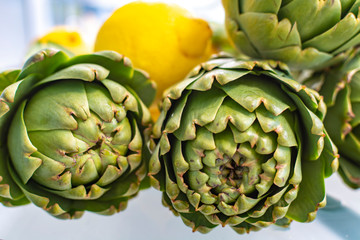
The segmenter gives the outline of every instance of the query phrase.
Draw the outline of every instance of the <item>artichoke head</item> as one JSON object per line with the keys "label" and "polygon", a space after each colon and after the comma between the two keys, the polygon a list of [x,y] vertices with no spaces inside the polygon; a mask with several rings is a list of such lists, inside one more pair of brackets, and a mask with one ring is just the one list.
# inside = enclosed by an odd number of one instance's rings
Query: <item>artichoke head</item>
{"label": "artichoke head", "polygon": [[281,0],[268,1],[256,0],[222,0],[226,15],[225,22],[229,37],[238,50],[245,54],[254,58],[263,59],[273,59],[282,61],[286,63],[291,67],[295,69],[310,69],[321,68],[332,65],[345,57],[348,50],[360,43],[360,23],[359,10],[360,2],[355,0],[293,0],[289,1]]}
{"label": "artichoke head", "polygon": [[339,173],[347,185],[353,188],[360,188],[360,97],[358,96],[360,92],[360,58],[359,49],[355,49],[349,56],[347,60],[338,65],[323,71],[315,72],[311,77],[307,79],[305,83],[317,90],[324,96],[324,100],[328,108],[328,111],[324,121],[325,126],[331,138],[338,148],[340,156],[339,161]]}
{"label": "artichoke head", "polygon": [[[32,202],[58,218],[78,218],[86,210],[104,214],[110,214],[125,209],[128,200],[137,194],[146,176],[149,153],[145,143],[151,122],[149,110],[147,109],[155,95],[153,84],[144,73],[132,68],[130,60],[114,52],[102,52],[70,58],[63,52],[48,49],[38,52],[27,61],[22,70],[3,73],[0,78],[6,79],[0,99],[0,201],[6,205],[20,205]],[[143,98],[139,97],[140,92]]]}
{"label": "artichoke head", "polygon": [[241,233],[260,229],[271,224],[286,225],[292,220],[303,222],[312,220],[318,207],[324,206],[325,200],[324,178],[330,176],[338,166],[336,148],[328,137],[322,122],[326,108],[319,94],[291,79],[285,67],[275,62],[265,62],[245,61],[223,57],[217,57],[196,68],[188,78],[164,92],[161,115],[154,125],[152,146],[153,152],[149,165],[149,174],[153,186],[163,192],[163,201],[175,214],[180,215],[186,225],[192,227],[194,231],[207,232],[218,225],[229,225],[236,231]]}

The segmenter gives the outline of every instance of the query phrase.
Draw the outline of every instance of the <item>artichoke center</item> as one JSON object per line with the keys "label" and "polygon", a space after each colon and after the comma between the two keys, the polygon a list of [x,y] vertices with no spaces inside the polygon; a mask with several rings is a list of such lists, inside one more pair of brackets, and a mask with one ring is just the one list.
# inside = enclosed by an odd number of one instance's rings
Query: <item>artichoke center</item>
{"label": "artichoke center", "polygon": [[[223,184],[224,183],[225,183],[230,186],[237,188],[239,187],[243,178],[243,173],[248,172],[248,168],[243,166],[243,164],[245,161],[245,157],[240,154],[235,154],[234,157],[224,164],[219,167],[220,174],[220,178]],[[221,159],[218,160],[221,161]]]}

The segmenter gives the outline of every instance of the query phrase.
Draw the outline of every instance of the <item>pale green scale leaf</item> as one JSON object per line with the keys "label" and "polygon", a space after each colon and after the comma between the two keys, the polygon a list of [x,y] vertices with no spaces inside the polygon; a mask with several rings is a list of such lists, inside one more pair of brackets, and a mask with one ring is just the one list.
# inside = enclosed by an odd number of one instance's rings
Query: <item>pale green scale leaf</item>
{"label": "pale green scale leaf", "polygon": [[98,179],[99,177],[96,167],[96,166],[93,160],[89,154],[86,154],[75,158],[76,160],[76,165],[70,169],[72,176],[71,181],[72,179],[72,185],[75,186],[86,184],[90,183]]}
{"label": "pale green scale leaf", "polygon": [[[205,204],[201,205],[198,209],[199,211],[200,212],[205,215],[206,216],[204,217],[209,216],[220,212],[219,211],[213,204]],[[209,218],[208,220],[210,221]],[[216,224],[215,222],[214,224]]]}
{"label": "pale green scale leaf", "polygon": [[258,13],[249,12],[240,14],[238,17],[238,24],[240,28],[244,33],[245,37],[249,39],[251,43],[258,51],[261,57],[263,57],[263,50],[272,50],[281,49],[292,46],[301,46],[301,38],[299,33],[292,23],[286,18],[279,21],[277,16],[273,14],[269,13]]}
{"label": "pale green scale leaf", "polygon": [[205,165],[202,171],[208,175],[209,177],[209,179],[207,183],[209,187],[215,188],[221,185],[222,183],[220,179],[221,172],[218,167],[211,167],[207,165]]}
{"label": "pale green scale leaf", "polygon": [[231,159],[237,150],[237,144],[238,143],[234,142],[234,137],[232,132],[230,129],[226,129],[226,130],[220,133],[215,134],[214,137],[216,148],[221,154],[221,155],[225,155],[229,157]]}
{"label": "pale green scale leaf", "polygon": [[205,152],[204,150],[204,155],[202,159],[203,164],[210,167],[214,167],[218,165],[219,163],[219,159],[223,157],[220,153],[219,151],[213,150],[210,151],[206,150]]}
{"label": "pale green scale leaf", "polygon": [[265,156],[262,155],[256,152],[251,146],[248,142],[246,142],[239,145],[238,152],[242,155],[247,159],[258,159],[263,160]]}
{"label": "pale green scale leaf", "polygon": [[229,226],[231,226],[232,227],[240,224],[248,219],[248,216],[243,216],[246,214],[241,214],[243,215],[237,215],[229,217],[227,223],[228,221]]}
{"label": "pale green scale leaf", "polygon": [[199,193],[192,190],[188,189],[186,193],[187,198],[192,206],[195,208],[198,208],[199,205],[201,200],[201,195]]}
{"label": "pale green scale leaf", "polygon": [[238,188],[239,192],[247,195],[253,193],[256,189],[256,185],[260,182],[261,176],[262,171],[263,171],[262,167],[262,163],[264,163],[264,161],[259,159],[250,159],[246,158],[245,162],[240,166],[245,167],[246,167],[246,170],[244,170],[240,184]]}
{"label": "pale green scale leaf", "polygon": [[35,157],[31,157],[31,154],[39,150],[34,146],[30,136],[28,136],[26,127],[24,121],[23,117],[23,113],[25,106],[26,102],[23,102],[18,108],[10,126],[7,142],[8,147],[10,156],[13,164],[17,172],[18,172],[23,183],[26,183],[31,178],[35,171],[39,168],[42,163],[41,159]]}
{"label": "pale green scale leaf", "polygon": [[106,143],[102,143],[100,147],[99,154],[99,155],[101,159],[102,170],[105,170],[108,165],[114,165],[114,167],[117,163],[118,154],[114,152],[113,151],[111,147],[107,144]]}
{"label": "pale green scale leaf", "polygon": [[125,169],[119,169],[116,167],[111,165],[107,165],[105,170],[104,172],[96,183],[96,185],[100,186],[101,187],[105,187],[105,186],[110,184],[113,182],[122,175]]}
{"label": "pale green scale leaf", "polygon": [[[89,192],[87,192],[87,191],[83,185],[80,185],[76,187],[69,190],[61,191],[48,190],[48,191],[56,194],[65,198],[75,200],[83,200],[98,199],[108,191],[108,189],[98,187],[99,186],[93,185],[92,186]],[[94,186],[95,186],[97,187],[93,187]]]}
{"label": "pale green scale leaf", "polygon": [[43,50],[38,52],[30,57],[25,63],[21,72],[18,79],[22,79],[30,75],[38,75],[42,77],[43,78],[48,76],[54,72],[59,66],[63,64],[67,61],[69,60],[69,56],[67,56],[64,52],[53,49],[45,49]]}
{"label": "pale green scale leaf", "polygon": [[42,163],[38,169],[33,174],[32,178],[40,184],[49,188],[56,190],[67,190],[72,188],[71,175],[69,171],[64,172],[65,168],[64,164],[47,157],[39,152],[36,152],[31,155],[42,160]]}
{"label": "pale green scale leaf", "polygon": [[113,101],[118,104],[123,103],[123,102],[130,94],[125,87],[114,81],[107,79],[105,79],[100,82],[106,87],[106,88],[109,92]]}
{"label": "pale green scale leaf", "polygon": [[276,161],[276,173],[274,181],[274,184],[278,186],[279,187],[284,187],[287,182],[288,182],[290,173],[293,166],[292,162],[291,149],[291,148],[278,145],[274,153],[274,158]]}
{"label": "pale green scale leaf", "polygon": [[321,51],[327,52],[331,52],[344,45],[348,41],[355,37],[355,35],[359,34],[360,28],[360,24],[359,19],[357,19],[355,15],[349,12],[346,17],[342,19],[333,26],[326,31],[303,43],[303,47],[305,48],[309,47],[313,47]]}
{"label": "pale green scale leaf", "polygon": [[127,170],[129,166],[129,164],[126,157],[124,156],[118,156],[117,160],[117,164],[119,171],[120,169],[120,174],[121,174]]}
{"label": "pale green scale leaf", "polygon": [[253,212],[249,213],[249,217],[254,218],[258,218],[262,216],[267,213],[268,209],[279,202],[280,200],[288,190],[288,189],[289,188],[285,187],[283,188],[277,192],[273,193],[275,194],[270,194],[264,195],[261,197],[262,199],[266,197],[265,203],[257,208],[256,206],[255,209]]}
{"label": "pale green scale leaf", "polygon": [[298,45],[294,46],[291,46],[277,49],[273,49],[267,50],[266,49],[262,50],[262,58],[267,59],[277,59],[287,63],[291,67],[296,70],[303,69],[309,69],[320,68],[326,66],[333,59],[333,55],[330,53],[322,52],[313,47],[303,49]]}
{"label": "pale green scale leaf", "polygon": [[131,126],[129,120],[126,118],[125,117],[122,121],[117,124],[116,132],[111,142],[114,145],[127,145],[130,143],[131,139],[132,132],[131,131]]}
{"label": "pale green scale leaf", "polygon": [[4,122],[4,117],[3,117],[10,109],[13,104],[15,99],[15,95],[19,86],[22,81],[19,81],[12,84],[7,87],[1,92],[0,99],[0,115],[1,119],[0,120],[1,121],[0,123]]}
{"label": "pale green scale leaf", "polygon": [[181,176],[186,172],[189,170],[189,163],[184,159],[183,154],[181,143],[181,141],[174,141],[172,148],[171,156],[172,158],[174,171],[176,175],[180,175]]}
{"label": "pale green scale leaf", "polygon": [[240,195],[240,193],[236,188],[232,187],[227,187],[221,190],[223,191],[218,195],[219,200],[225,203],[230,204],[236,202],[236,201]]}
{"label": "pale green scale leaf", "polygon": [[143,139],[141,135],[141,133],[139,129],[135,119],[132,119],[132,125],[134,126],[133,133],[133,137],[131,141],[128,146],[128,148],[132,151],[136,152],[140,152],[142,148],[143,144]]}
{"label": "pale green scale leaf", "polygon": [[189,171],[188,172],[188,180],[190,189],[192,189],[199,193],[202,193],[207,192],[211,189],[206,184],[209,179],[209,176],[205,173],[201,171],[197,170],[191,170]]}
{"label": "pale green scale leaf", "polygon": [[279,85],[269,80],[264,76],[247,75],[237,81],[231,82],[221,87],[229,96],[243,107],[251,113],[263,103],[267,110],[271,112],[273,115],[277,116],[293,105],[291,100],[287,96],[279,87]]}
{"label": "pale green scale leaf", "polygon": [[172,179],[170,176],[170,172],[171,174],[172,170],[169,165],[169,163],[165,161],[165,163],[164,161],[165,166],[163,166],[165,170],[165,188],[167,196],[172,200],[175,200],[180,193],[180,189],[175,181],[176,181],[176,177],[175,179]]}
{"label": "pale green scale leaf", "polygon": [[[247,212],[252,208],[260,201],[261,201],[261,198],[254,198],[248,197],[244,194],[241,194],[239,198],[237,200],[234,206],[235,210],[233,215],[237,214],[241,214]],[[225,214],[226,214],[221,208],[220,210]]]}
{"label": "pale green scale leaf", "polygon": [[204,70],[209,71],[215,70],[216,68],[221,67],[221,66],[226,64],[232,62],[232,59],[230,58],[213,58],[207,61],[202,63],[201,66]]}
{"label": "pale green scale leaf", "polygon": [[90,64],[77,64],[58,71],[43,79],[36,84],[35,83],[35,87],[48,83],[61,80],[61,81],[66,80],[81,80],[87,82],[91,82],[95,80],[102,80],[106,78],[108,76],[109,72],[108,70],[98,65]]}
{"label": "pale green scale leaf", "polygon": [[[85,120],[90,116],[90,112],[84,88],[84,83],[76,80],[69,80],[67,81],[62,81],[54,83],[39,91],[31,98],[26,107],[24,113],[24,118],[28,131],[50,130],[63,129],[74,130],[78,128],[77,122],[75,118]],[[68,101],[68,99],[72,99],[72,101]]]}
{"label": "pale green scale leaf", "polygon": [[182,175],[176,174],[175,175],[177,185],[181,191],[181,192],[186,193],[188,191],[189,187],[187,183],[185,183],[185,180]]}
{"label": "pale green scale leaf", "polygon": [[[149,161],[149,175],[152,176],[157,175],[162,169],[162,167],[160,161],[160,144],[158,144],[153,151],[153,153],[150,158]],[[151,178],[152,182],[152,186],[154,184],[155,186],[155,182],[153,181],[156,181],[156,184],[158,184],[158,182],[159,181],[154,180],[154,177]],[[160,186],[156,185],[157,188]]]}
{"label": "pale green scale leaf", "polygon": [[[0,175],[2,179],[1,178],[0,191],[0,197],[7,199],[13,203],[22,199],[26,199],[23,192],[17,184],[12,178],[10,174],[10,171],[8,171],[8,165],[10,162],[10,158],[8,150],[6,145],[4,146],[5,145],[1,146],[0,147]],[[26,201],[24,201],[23,204],[26,204]]]}
{"label": "pale green scale leaf", "polygon": [[[222,85],[224,85],[228,83],[238,79],[248,74],[251,71],[245,70],[247,71],[242,70],[238,70],[222,69],[216,69],[212,71],[215,74],[217,82]],[[227,67],[226,64],[225,67]]]}
{"label": "pale green scale leaf", "polygon": [[[140,113],[139,108],[141,108],[144,106],[140,104],[139,104],[137,99],[134,95],[135,93],[133,94],[129,94],[125,100],[123,104],[124,107],[126,111],[131,111],[138,114]],[[146,116],[147,112],[146,111],[142,111],[140,112],[144,115],[143,116],[142,122],[145,123],[145,122],[147,123],[151,120],[146,118],[151,116]]]}
{"label": "pale green scale leaf", "polygon": [[87,198],[93,200],[98,199],[103,196],[107,191],[108,193],[109,188],[104,188],[97,185],[96,184],[92,184],[89,191],[88,190]]}
{"label": "pale green scale leaf", "polygon": [[193,142],[191,141],[187,141],[189,142],[185,142],[183,152],[184,150],[184,156],[185,160],[189,163],[189,170],[192,171],[199,170],[203,168],[202,158],[203,156],[203,150],[196,149]]}
{"label": "pale green scale leaf", "polygon": [[275,158],[270,158],[269,160],[262,164],[261,163],[261,167],[263,171],[260,175],[260,183],[256,184],[255,187],[258,192],[258,198],[259,198],[266,194],[273,185],[276,171],[275,167],[276,165],[276,161],[273,159]]}
{"label": "pale green scale leaf", "polygon": [[296,186],[288,191],[284,196],[284,200],[290,205],[296,198],[299,190],[298,185],[296,185]]}
{"label": "pale green scale leaf", "polygon": [[276,147],[277,141],[277,137],[276,133],[272,132],[266,133],[262,130],[258,122],[254,122],[246,131],[242,132],[238,131],[235,127],[231,126],[230,126],[234,136],[234,139],[236,143],[240,143],[249,142],[252,147],[256,147],[256,152],[260,154],[269,154],[273,153]]}
{"label": "pale green scale leaf", "polygon": [[[183,113],[184,108],[185,108],[188,97],[190,95],[191,91],[187,91],[189,92],[184,93],[181,98],[177,100],[174,104],[173,109],[168,112],[169,116],[167,117],[166,124],[164,130],[165,132],[172,133],[180,127],[181,118]],[[158,131],[157,128],[159,120],[163,122],[162,117],[163,113],[167,114],[163,111],[160,116],[158,121],[155,123],[154,127],[154,131]]]}
{"label": "pale green scale leaf", "polygon": [[188,102],[184,110],[183,115],[181,121],[180,128],[175,131],[174,134],[178,139],[182,141],[194,139],[196,136],[196,128],[195,124],[202,126],[206,125],[214,120],[217,112],[223,101],[225,97],[225,93],[218,89],[214,88],[209,91],[203,92],[199,92],[193,91],[189,97]]}
{"label": "pale green scale leaf", "polygon": [[274,132],[278,135],[277,141],[280,145],[290,147],[297,146],[297,143],[293,128],[293,120],[294,118],[291,112],[287,111],[282,114],[278,116],[275,116],[269,112],[263,107],[259,107],[256,111],[256,115],[261,127],[265,133]]}
{"label": "pale green scale leaf", "polygon": [[[220,65],[219,67],[222,69],[235,70],[235,69],[241,73],[249,73],[253,70],[255,66],[259,64],[261,62],[249,61],[248,61],[240,59],[232,59],[232,61],[228,61],[225,63]],[[248,71],[245,71],[246,70]]]}
{"label": "pale green scale leaf", "polygon": [[322,1],[304,0],[293,0],[286,5],[281,8],[278,14],[280,19],[287,18],[294,24],[296,22],[298,31],[303,42],[325,31],[335,25],[341,18],[341,5],[340,0],[326,0]]}
{"label": "pale green scale leaf", "polygon": [[90,155],[92,160],[93,160],[96,167],[96,169],[99,175],[101,175],[102,174],[104,170],[102,164],[102,160],[99,153],[99,149],[93,150],[94,149],[89,149],[86,153]]}
{"label": "pale green scale leaf", "polygon": [[193,140],[188,141],[191,142],[194,148],[198,149],[199,150],[216,150],[214,149],[218,146],[215,143],[214,139],[213,134],[212,132],[203,127],[198,127],[196,133],[196,138]]}
{"label": "pale green scale leaf", "polygon": [[103,135],[100,128],[101,124],[102,124],[100,120],[95,114],[91,114],[89,118],[88,117],[85,121],[77,119],[76,118],[78,127],[77,129],[72,131],[74,136],[85,142],[90,145],[93,145],[101,139]]}
{"label": "pale green scale leaf", "polygon": [[214,133],[218,133],[224,131],[227,126],[229,121],[240,131],[244,131],[252,125],[256,118],[255,114],[247,111],[243,107],[233,100],[229,98],[225,98],[216,115],[215,120],[205,126],[208,130]]}
{"label": "pale green scale leaf", "polygon": [[213,83],[216,77],[216,74],[212,72],[208,72],[203,75],[193,82],[186,87],[187,90],[206,91],[212,88]]}
{"label": "pale green scale leaf", "polygon": [[170,88],[164,91],[163,96],[163,98],[168,99],[178,99],[183,96],[183,93],[188,86],[193,82],[200,78],[204,71],[203,71],[194,77],[188,78],[184,80],[177,83]]}
{"label": "pale green scale leaf", "polygon": [[101,125],[102,134],[103,132],[106,137],[111,137],[112,133],[114,133],[116,130],[118,126],[118,122],[117,122],[116,118],[114,118],[109,122],[102,122]]}
{"label": "pale green scale leaf", "polygon": [[85,84],[86,95],[88,102],[90,110],[97,114],[103,121],[107,122],[111,122],[114,117],[114,103],[109,93],[105,88],[99,85],[95,84]]}
{"label": "pale green scale leaf", "polygon": [[138,166],[139,167],[142,161],[142,157],[141,153],[137,153],[129,155],[128,154],[127,158],[130,168],[130,170],[131,172],[135,170]]}
{"label": "pale green scale leaf", "polygon": [[69,130],[53,130],[51,131],[42,131],[30,132],[29,135],[31,142],[37,147],[38,151],[47,156],[55,160],[63,163],[67,168],[72,167],[75,163],[71,157],[65,154],[77,153],[80,149],[76,144],[81,142],[85,145],[87,144],[75,138]]}

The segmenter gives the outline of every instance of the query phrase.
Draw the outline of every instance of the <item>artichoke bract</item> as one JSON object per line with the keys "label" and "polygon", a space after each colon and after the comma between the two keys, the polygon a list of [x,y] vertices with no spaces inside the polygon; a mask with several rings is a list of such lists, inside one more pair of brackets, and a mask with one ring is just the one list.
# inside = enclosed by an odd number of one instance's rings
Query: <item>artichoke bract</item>
{"label": "artichoke bract", "polygon": [[322,121],[326,108],[322,99],[316,91],[305,87],[289,77],[288,71],[276,62],[266,62],[245,61],[224,57],[219,57],[202,64],[191,73],[190,77],[169,89],[164,94],[161,114],[153,129],[153,140],[150,144],[153,152],[149,165],[149,174],[152,186],[163,191],[163,203],[182,218],[185,224],[201,232],[206,233],[218,225],[229,225],[236,231],[241,233],[260,229],[271,224],[286,225],[292,220],[303,222],[314,220],[316,210],[325,204],[324,178],[330,176],[338,167],[337,150],[326,133]]}
{"label": "artichoke bract", "polygon": [[103,214],[111,214],[124,209],[128,200],[136,195],[141,187],[146,187],[147,164],[150,156],[145,143],[151,121],[149,110],[147,109],[155,95],[154,85],[148,78],[146,74],[132,67],[130,60],[115,52],[107,51],[69,58],[64,52],[48,49],[37,53],[29,59],[21,70],[6,72],[0,76],[2,93],[0,99],[0,200],[4,205],[11,206],[23,205],[31,202],[47,211],[52,215],[59,218],[79,218],[85,210]]}
{"label": "artichoke bract", "polygon": [[324,96],[324,100],[328,108],[328,111],[324,121],[325,126],[331,138],[338,148],[340,156],[339,161],[339,173],[342,177],[345,183],[352,188],[360,188],[360,97],[358,96],[360,92],[360,57],[359,50],[354,50],[349,56],[347,60],[338,65],[328,69],[314,73],[305,83],[310,85]]}
{"label": "artichoke bract", "polygon": [[272,1],[254,0],[222,0],[226,15],[225,22],[229,37],[235,46],[243,53],[254,58],[279,60],[284,62],[294,69],[309,69],[322,68],[333,64],[344,58],[346,52],[354,46],[360,44],[360,23],[359,10],[360,2],[355,0],[327,0],[323,1],[313,0],[276,0]]}

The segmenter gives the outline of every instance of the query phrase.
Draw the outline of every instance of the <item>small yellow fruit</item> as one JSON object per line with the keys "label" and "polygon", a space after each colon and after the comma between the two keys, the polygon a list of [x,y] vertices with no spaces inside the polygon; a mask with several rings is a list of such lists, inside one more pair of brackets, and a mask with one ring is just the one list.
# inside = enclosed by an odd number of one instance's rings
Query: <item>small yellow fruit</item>
{"label": "small yellow fruit", "polygon": [[186,10],[174,4],[153,3],[137,1],[128,4],[116,10],[102,26],[97,36],[95,44],[95,51],[106,50],[114,50],[130,58],[134,66],[142,69],[148,72],[151,78],[156,82],[158,89],[158,100],[164,90],[185,77],[193,67],[209,58],[212,52],[211,38],[212,34],[211,30],[207,22],[201,19],[195,18]]}
{"label": "small yellow fruit", "polygon": [[85,54],[90,52],[88,48],[83,40],[81,36],[77,31],[73,30],[70,29],[64,26],[59,26],[54,28],[49,32],[43,36],[38,39],[37,40],[35,44],[39,44],[45,46],[49,44],[54,44],[64,48],[76,55]]}

